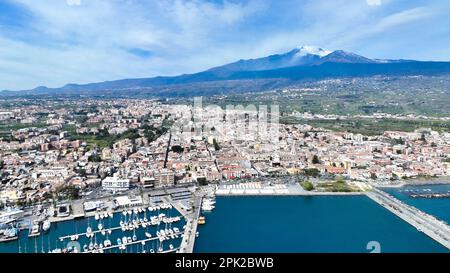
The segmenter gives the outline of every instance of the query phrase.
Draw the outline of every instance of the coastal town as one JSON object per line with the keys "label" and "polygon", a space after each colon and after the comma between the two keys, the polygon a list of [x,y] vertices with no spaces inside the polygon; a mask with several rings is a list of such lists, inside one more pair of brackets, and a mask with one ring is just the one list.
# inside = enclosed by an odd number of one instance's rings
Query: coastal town
{"label": "coastal town", "polygon": [[[32,203],[42,201],[65,188],[74,188],[79,190],[101,188],[106,191],[118,191],[136,187],[153,188],[194,183],[204,184],[265,177],[307,175],[316,177],[339,175],[350,181],[385,183],[394,183],[398,180],[423,176],[445,176],[450,174],[450,133],[442,133],[425,128],[411,132],[386,131],[382,136],[367,136],[345,132],[331,131],[302,124],[289,125],[264,123],[267,128],[262,128],[262,120],[254,120],[248,115],[252,109],[231,110],[227,115],[242,115],[242,121],[230,122],[216,119],[224,110],[207,108],[192,122],[193,107],[185,105],[171,105],[149,100],[123,100],[119,101],[72,101],[63,103],[58,110],[58,102],[27,104],[17,108],[0,110],[0,120],[4,127],[0,141],[1,186],[0,199],[2,204]],[[21,129],[7,129],[12,123]]]}
{"label": "coastal town", "polygon": [[[372,187],[397,185],[406,179],[421,177],[441,177],[450,175],[450,134],[423,128],[412,132],[386,131],[381,135],[372,136],[313,127],[307,124],[284,124],[279,122],[280,115],[277,105],[253,107],[232,106],[225,109],[212,105],[204,107],[194,99],[194,104],[174,104],[156,100],[121,99],[117,100],[58,100],[52,101],[22,99],[11,101],[8,107],[0,108],[0,202],[3,209],[1,220],[6,234],[8,222],[20,220],[24,213],[14,219],[11,207],[18,207],[28,211],[30,233],[39,233],[46,221],[59,221],[90,216],[112,218],[114,212],[127,211],[136,216],[121,220],[122,227],[133,220],[133,230],[149,220],[146,212],[168,207],[177,209],[175,220],[186,223],[174,229],[164,228],[166,236],[158,235],[164,241],[182,234],[186,240],[167,250],[158,247],[151,250],[191,252],[197,224],[204,223],[200,210],[213,210],[214,204],[213,195],[265,194],[354,193],[369,191]],[[153,217],[153,226],[170,221],[174,218],[159,214]],[[124,239],[131,244],[145,243],[152,237],[149,232],[146,239]],[[91,239],[91,244],[85,244],[85,252],[98,251]],[[16,233],[11,236],[4,234],[3,240],[18,238]],[[108,232],[104,222],[98,231]],[[138,206],[139,210],[134,212],[129,208]]]}

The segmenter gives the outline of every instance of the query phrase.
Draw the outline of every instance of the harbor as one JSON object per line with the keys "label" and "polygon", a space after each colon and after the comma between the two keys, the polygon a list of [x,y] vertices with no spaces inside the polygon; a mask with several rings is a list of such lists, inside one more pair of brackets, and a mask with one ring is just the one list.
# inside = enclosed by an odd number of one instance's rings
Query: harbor
{"label": "harbor", "polygon": [[21,210],[13,210],[2,218],[3,224],[0,236],[0,252],[39,253],[67,253],[72,252],[95,253],[121,253],[125,252],[140,253],[160,253],[181,252],[183,242],[183,252],[192,251],[196,233],[196,223],[195,216],[200,214],[200,207],[194,205],[201,201],[201,196],[193,195],[191,191],[171,190],[173,191],[152,191],[145,195],[140,197],[125,195],[106,200],[77,201],[46,208],[42,207],[34,209],[30,215]]}
{"label": "harbor", "polygon": [[[310,209],[329,218],[319,218],[324,223],[334,220],[336,224],[327,224],[334,226],[344,225],[343,220],[354,223],[349,232],[355,228],[369,232],[370,236],[383,238],[382,231],[391,229],[378,222],[372,223],[378,229],[372,230],[364,223],[374,221],[371,217],[380,217],[397,227],[400,235],[404,229],[423,246],[417,245],[416,251],[444,251],[449,249],[449,229],[446,223],[403,203],[386,193],[375,188],[371,191],[343,193],[317,192],[309,192],[296,185],[288,184],[271,185],[253,182],[185,189],[149,191],[139,196],[131,194],[105,199],[79,200],[69,203],[58,204],[54,207],[37,207],[30,212],[17,209],[11,209],[2,215],[3,227],[0,239],[0,252],[39,253],[184,253],[211,251],[228,251],[228,248],[218,248],[210,243],[228,245],[232,251],[240,251],[214,237],[227,235],[214,235],[217,231],[210,228],[221,230],[220,223],[248,223],[245,229],[250,229],[272,240],[276,239],[274,250],[280,244],[289,244],[290,240],[283,237],[291,234],[292,238],[304,243],[305,238],[284,226],[294,219],[287,213],[295,207],[300,211],[310,206],[310,201],[320,207]],[[252,217],[250,213],[268,218],[274,227],[261,224],[279,235],[267,234],[252,225],[264,220]],[[369,218],[353,215],[354,208],[348,206],[346,202],[363,204],[370,213]],[[305,225],[312,225],[314,232],[325,232],[316,226],[317,223],[302,213],[298,218]],[[272,208],[266,206],[272,202],[287,202],[284,207],[278,207],[280,215],[273,215]],[[271,202],[260,204],[258,208],[248,209],[244,203],[247,198],[250,202],[259,202],[268,198]],[[316,251],[308,242],[304,248],[287,247],[287,252]],[[364,252],[361,235],[359,243],[347,249],[351,252]],[[338,212],[344,219],[335,218],[327,212],[331,208],[340,209],[346,210]],[[222,216],[224,202],[229,206],[234,216]],[[406,248],[389,246],[388,251],[410,251]],[[388,245],[399,240],[394,237],[384,238],[384,243]],[[380,206],[387,209],[388,215],[377,216]],[[328,237],[329,242],[341,244],[337,238]],[[329,248],[322,246],[326,251],[340,248],[333,245]],[[375,208],[364,200],[372,200],[377,204]],[[399,219],[407,226],[393,221],[392,216]],[[256,244],[261,250],[272,251],[266,247]],[[334,232],[327,231],[324,236],[332,236]],[[284,231],[277,231],[279,225],[284,227]],[[234,233],[243,232],[241,228]],[[435,246],[436,242],[444,248]],[[425,237],[417,236],[424,233]],[[328,200],[326,206],[323,200]],[[422,192],[429,192],[426,188]],[[266,217],[264,211],[269,213]]]}

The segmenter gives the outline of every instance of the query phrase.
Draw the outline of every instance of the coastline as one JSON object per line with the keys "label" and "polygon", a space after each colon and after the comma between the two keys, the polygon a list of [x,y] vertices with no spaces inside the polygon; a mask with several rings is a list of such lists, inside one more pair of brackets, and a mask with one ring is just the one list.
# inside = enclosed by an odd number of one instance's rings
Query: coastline
{"label": "coastline", "polygon": [[279,196],[277,197],[284,196],[351,196],[364,195],[365,193],[361,191],[362,192],[309,192],[287,193],[239,193],[217,194],[216,192],[216,196],[225,197],[230,197],[237,196],[241,197],[246,196]]}

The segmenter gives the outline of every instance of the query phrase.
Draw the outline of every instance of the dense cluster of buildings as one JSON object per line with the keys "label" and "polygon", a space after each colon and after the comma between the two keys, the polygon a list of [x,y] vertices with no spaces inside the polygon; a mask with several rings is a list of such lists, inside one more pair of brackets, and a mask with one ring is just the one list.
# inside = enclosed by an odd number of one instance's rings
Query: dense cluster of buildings
{"label": "dense cluster of buildings", "polygon": [[442,176],[450,174],[450,134],[423,129],[412,132],[387,132],[379,136],[366,136],[343,132],[334,132],[305,125],[285,125],[277,123],[277,112],[253,112],[248,109],[232,109],[226,112],[217,107],[197,109],[187,105],[172,105],[150,100],[131,100],[101,101],[88,100],[43,103],[37,102],[28,103],[14,110],[0,109],[0,122],[4,125],[18,124],[16,128],[2,132],[0,140],[0,203],[11,203],[43,200],[68,187],[84,190],[98,188],[108,191],[122,191],[134,187],[162,187],[186,183],[206,183],[214,181],[252,178],[270,176],[307,174],[336,175],[359,181],[393,180],[419,176]]}

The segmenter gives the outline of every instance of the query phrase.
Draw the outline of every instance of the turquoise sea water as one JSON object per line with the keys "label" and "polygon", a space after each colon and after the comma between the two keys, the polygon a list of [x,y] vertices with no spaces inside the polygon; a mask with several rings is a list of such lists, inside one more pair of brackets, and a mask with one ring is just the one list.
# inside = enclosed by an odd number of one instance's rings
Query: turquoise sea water
{"label": "turquoise sea water", "polygon": [[436,198],[432,199],[422,198],[412,198],[410,195],[413,193],[417,194],[440,193],[446,193],[450,192],[450,184],[443,184],[439,185],[426,185],[414,186],[410,185],[404,186],[400,188],[388,188],[382,189],[392,195],[398,199],[423,211],[434,216],[439,219],[444,221],[450,224],[450,198]]}
{"label": "turquoise sea water", "polygon": [[[69,238],[63,241],[58,240],[59,236],[64,236],[86,232],[88,225],[96,232],[99,221],[96,221],[93,216],[89,218],[53,223],[50,230],[46,233],[41,231],[41,235],[33,238],[28,238],[28,230],[24,230],[20,232],[19,240],[8,242],[4,242],[0,243],[0,253],[15,253],[19,252],[19,245],[21,253],[36,253],[47,252],[54,249],[66,247],[70,240]],[[146,249],[147,253],[152,249],[156,252],[159,246],[158,240],[148,241],[144,247],[140,243],[127,246],[127,250],[120,250],[116,249],[106,250],[105,253],[114,252],[114,253],[121,252],[136,253]],[[119,229],[113,231],[111,235],[104,236],[99,233],[92,240],[93,243],[97,242],[98,244],[103,243],[105,239],[110,239],[113,245],[117,245],[117,238],[122,238],[123,236],[132,237],[133,231],[123,231]],[[166,225],[161,223],[159,227],[155,226],[150,226],[145,229],[141,227],[135,231],[138,240],[146,239],[145,232],[149,232],[156,238],[156,230],[165,229]],[[124,220],[124,216],[119,212],[114,214],[112,219],[106,218],[101,221],[105,229],[112,227],[120,227],[119,221]],[[159,212],[146,212],[147,219],[154,215],[158,215],[158,213],[165,213],[168,217],[180,216],[179,212],[174,209],[170,210],[162,210]],[[175,248],[179,246],[181,242],[181,237],[162,242],[163,250],[168,250],[171,243]],[[79,237],[78,241],[82,249],[85,244],[89,246],[90,240],[84,235]],[[178,222],[172,223],[170,227],[177,227],[181,230],[185,224],[184,217]],[[141,218],[145,217],[143,212],[138,216]]]}
{"label": "turquoise sea water", "polygon": [[206,214],[206,224],[198,227],[199,235],[195,243],[194,252],[204,253],[209,252],[235,252],[239,253],[254,252],[272,253],[279,252],[311,252],[316,253],[339,252],[354,252],[359,253],[370,252],[367,248],[367,244],[371,241],[380,242],[381,252],[448,252],[448,250],[365,196],[313,196],[309,197],[299,196],[297,197],[218,197],[215,210]]}

